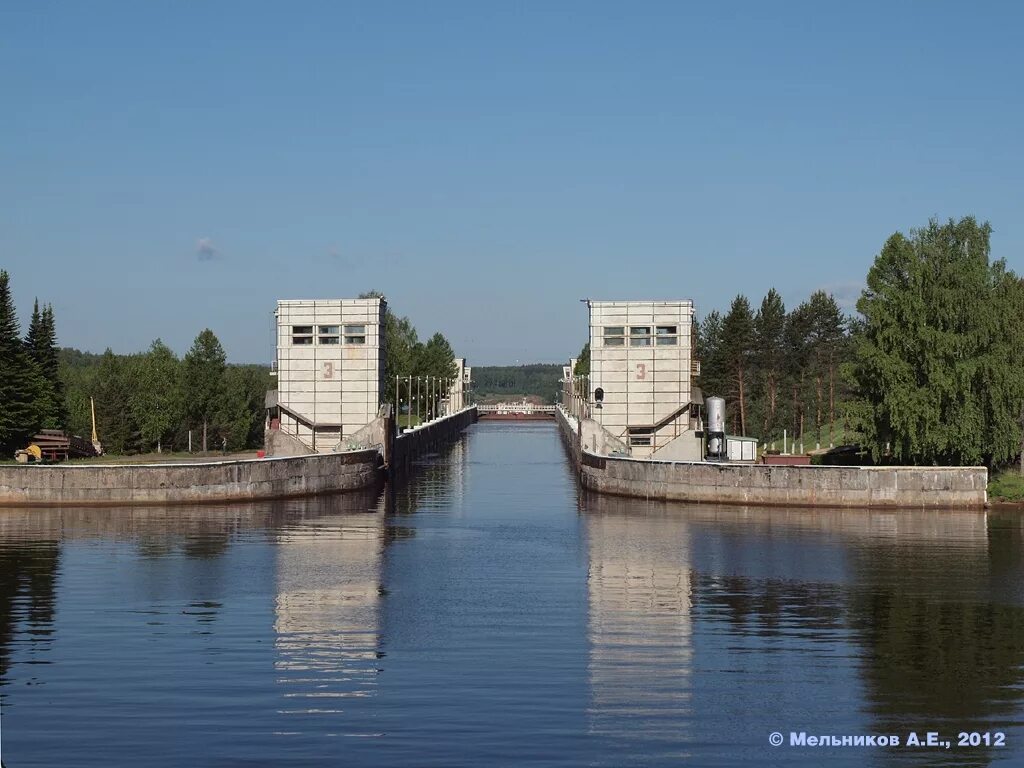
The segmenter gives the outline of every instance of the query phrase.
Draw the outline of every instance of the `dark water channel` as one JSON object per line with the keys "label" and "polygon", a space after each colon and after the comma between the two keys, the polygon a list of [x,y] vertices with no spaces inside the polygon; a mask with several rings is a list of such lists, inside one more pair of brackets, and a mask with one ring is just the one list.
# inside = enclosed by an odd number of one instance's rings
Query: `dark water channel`
{"label": "dark water channel", "polygon": [[[0,511],[0,691],[3,760],[7,766],[178,766],[832,765],[1024,765],[1024,529],[1020,516],[968,512],[900,513],[818,510],[775,510],[665,504],[581,495],[553,425],[479,424],[394,492],[222,508]],[[843,737],[898,735],[902,745],[911,731],[953,741],[952,748],[790,745],[790,732]],[[1005,746],[957,746],[958,733],[1004,734]],[[774,731],[785,734],[782,747],[768,743]]]}

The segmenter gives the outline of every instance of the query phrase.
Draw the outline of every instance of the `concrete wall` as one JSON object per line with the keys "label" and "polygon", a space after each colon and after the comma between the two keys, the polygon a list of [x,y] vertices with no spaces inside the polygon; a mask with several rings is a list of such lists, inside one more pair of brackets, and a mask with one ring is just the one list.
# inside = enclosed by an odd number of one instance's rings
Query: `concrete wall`
{"label": "concrete wall", "polygon": [[393,453],[391,468],[397,472],[407,471],[413,460],[417,457],[432,450],[438,446],[454,439],[465,429],[479,419],[475,405],[446,417],[432,421],[404,433],[395,438],[392,449]]}
{"label": "concrete wall", "polygon": [[384,479],[378,450],[366,450],[345,453],[219,462],[122,465],[80,464],[0,466],[0,506],[133,505],[220,502],[325,494],[370,487]]}
{"label": "concrete wall", "polygon": [[[362,450],[245,460],[183,463],[123,464],[0,465],[0,507],[47,506],[138,506],[229,502],[316,495],[370,488],[384,481],[386,472],[381,452],[390,446],[379,446]],[[477,419],[476,407],[470,407],[450,416],[433,421],[393,440],[390,471],[399,471],[409,466],[415,458],[454,438]],[[382,417],[373,422],[373,431],[366,433],[367,440],[386,439],[383,425],[392,422]]]}
{"label": "concrete wall", "polygon": [[[306,424],[283,411],[281,415],[281,431],[293,435],[320,452],[329,452],[343,439],[353,434],[375,418],[379,407],[384,366],[384,355],[381,332],[386,305],[380,298],[368,299],[300,300],[282,300],[277,303],[277,357],[278,405],[304,417]],[[315,434],[308,424],[316,424]]]}
{"label": "concrete wall", "polygon": [[767,505],[871,508],[876,507],[939,508],[981,507],[987,503],[987,470],[983,467],[884,467],[780,466],[702,462],[680,462],[605,456],[578,449],[574,422],[559,410],[556,421],[579,469],[582,486],[598,492],[633,497],[680,501]]}

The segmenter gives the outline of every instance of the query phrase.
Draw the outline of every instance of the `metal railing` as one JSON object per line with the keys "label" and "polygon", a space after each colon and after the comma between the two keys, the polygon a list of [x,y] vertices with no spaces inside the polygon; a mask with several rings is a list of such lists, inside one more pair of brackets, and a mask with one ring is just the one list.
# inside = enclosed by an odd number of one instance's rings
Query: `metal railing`
{"label": "metal railing", "polygon": [[477,408],[480,413],[507,414],[554,414],[556,410],[556,405],[541,405],[530,403],[499,403],[497,404],[478,404]]}

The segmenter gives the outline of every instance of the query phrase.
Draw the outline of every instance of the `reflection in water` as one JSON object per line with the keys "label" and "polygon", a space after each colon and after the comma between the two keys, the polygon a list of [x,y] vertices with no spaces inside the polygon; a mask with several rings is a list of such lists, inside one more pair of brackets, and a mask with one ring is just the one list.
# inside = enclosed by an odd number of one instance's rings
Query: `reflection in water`
{"label": "reflection in water", "polygon": [[389,481],[386,491],[389,514],[404,516],[423,510],[441,510],[459,517],[465,509],[462,504],[465,494],[465,485],[467,481],[467,437],[463,435],[447,445],[438,446],[435,453],[425,454],[412,463],[408,473],[401,474],[393,481]]}
{"label": "reflection in water", "polygon": [[378,671],[382,557],[386,531],[383,499],[371,510],[351,504],[351,497],[334,497],[325,512],[280,529],[276,539],[275,645],[277,652],[275,667],[289,703],[282,710],[290,714],[334,714],[344,712],[344,699],[374,695]]}
{"label": "reflection in water", "polygon": [[[1019,723],[1024,682],[1024,524],[1020,517],[1002,518],[971,512],[897,512],[778,510],[655,503],[582,494],[581,503],[590,541],[591,673],[594,729],[607,721],[623,732],[634,729],[654,731],[654,713],[681,723],[687,710],[718,716],[722,668],[741,669],[744,683],[755,670],[782,666],[797,690],[786,693],[785,682],[763,677],[783,711],[802,711],[799,697],[820,696],[829,684],[849,709],[809,715],[812,724],[838,731],[858,727],[872,733],[945,732],[1006,730]],[[930,761],[985,766],[1000,753],[982,748],[929,757]],[[756,689],[738,697],[746,710],[764,706]],[[659,699],[664,685],[680,705],[667,707]],[[709,686],[704,669],[714,668],[714,683]],[[730,651],[717,638],[726,630]],[[663,731],[679,737],[678,728]]]}
{"label": "reflection in water", "polygon": [[[0,686],[7,685],[14,645],[22,646],[20,655],[24,664],[44,663],[43,654],[49,649],[52,637],[55,606],[55,591],[59,569],[60,552],[58,542],[49,538],[27,539],[10,539],[0,537]],[[29,683],[35,678],[30,674],[25,674]]]}
{"label": "reflection in water", "polygon": [[[415,472],[384,494],[374,493],[251,505],[100,510],[3,510],[0,514],[0,694],[3,698],[4,759],[23,768],[206,765],[375,766],[382,765],[727,766],[775,761],[777,765],[904,765],[1020,763],[1024,735],[1019,727],[1024,689],[1024,524],[1021,517],[949,512],[873,512],[692,506],[578,494],[553,428],[480,424],[453,447],[421,460]],[[767,749],[767,733],[794,728],[828,735],[956,729],[1008,730],[1007,748],[962,751]]]}
{"label": "reflection in water", "polygon": [[678,741],[684,736],[679,726],[689,720],[691,702],[688,681],[692,656],[689,545],[685,523],[676,517],[617,514],[613,503],[602,507],[599,501],[585,517],[589,559],[588,576],[590,661],[589,668],[591,703],[589,710],[591,732],[648,739]]}
{"label": "reflection in water", "polygon": [[[961,526],[953,547],[947,537],[894,539],[856,550],[852,558],[857,576],[849,608],[850,622],[864,648],[863,676],[867,687],[868,705],[880,730],[907,731],[928,723],[947,731],[999,730],[1018,720],[1024,683],[1024,607],[1021,603],[1021,519],[992,539],[984,517],[980,516],[970,533]],[[992,755],[983,749],[974,751],[969,760],[959,757],[958,764],[986,764]],[[1006,521],[996,518],[990,526],[1007,528]],[[1000,542],[992,549],[989,540]]]}

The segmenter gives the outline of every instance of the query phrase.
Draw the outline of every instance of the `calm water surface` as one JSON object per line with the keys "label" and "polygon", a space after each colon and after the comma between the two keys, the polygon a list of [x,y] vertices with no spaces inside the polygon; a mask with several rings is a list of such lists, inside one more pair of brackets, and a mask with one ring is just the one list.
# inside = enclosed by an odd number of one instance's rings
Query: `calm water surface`
{"label": "calm water surface", "polygon": [[[652,503],[580,494],[553,425],[478,424],[443,454],[426,458],[411,481],[391,492],[223,508],[0,511],[0,698],[5,766],[179,766],[802,765],[1024,765],[1024,531],[1020,517],[961,512],[884,514],[855,511],[771,510]],[[957,731],[1003,731],[1006,747],[943,750],[769,746],[768,734],[906,734],[911,730],[956,739]]]}

